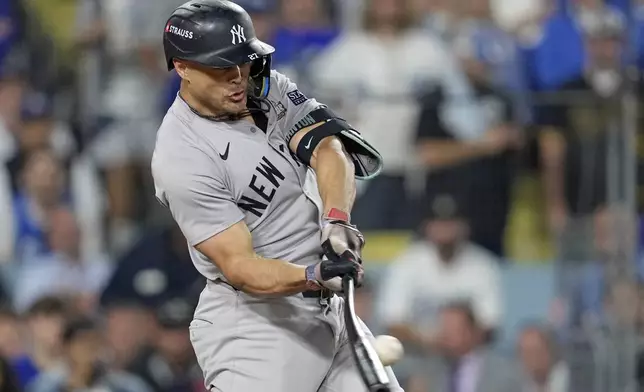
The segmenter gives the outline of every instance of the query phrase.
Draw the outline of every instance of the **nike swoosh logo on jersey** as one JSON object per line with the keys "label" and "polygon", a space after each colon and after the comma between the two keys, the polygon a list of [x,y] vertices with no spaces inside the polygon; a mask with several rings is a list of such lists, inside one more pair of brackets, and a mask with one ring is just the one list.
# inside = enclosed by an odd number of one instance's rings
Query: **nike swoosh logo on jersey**
{"label": "nike swoosh logo on jersey", "polygon": [[222,160],[227,160],[229,155],[230,141],[227,145],[226,149],[224,153],[225,154],[219,154]]}
{"label": "nike swoosh logo on jersey", "polygon": [[306,149],[309,149],[311,146],[311,144],[313,137],[311,137],[308,142],[305,146]]}

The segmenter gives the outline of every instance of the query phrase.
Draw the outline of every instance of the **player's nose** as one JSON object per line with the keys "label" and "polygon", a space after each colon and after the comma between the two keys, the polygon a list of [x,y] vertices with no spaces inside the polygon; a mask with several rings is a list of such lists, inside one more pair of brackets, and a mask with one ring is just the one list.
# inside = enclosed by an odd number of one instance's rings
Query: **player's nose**
{"label": "player's nose", "polygon": [[237,66],[231,67],[231,81],[236,83],[240,83],[242,80],[242,71],[240,66],[238,64]]}

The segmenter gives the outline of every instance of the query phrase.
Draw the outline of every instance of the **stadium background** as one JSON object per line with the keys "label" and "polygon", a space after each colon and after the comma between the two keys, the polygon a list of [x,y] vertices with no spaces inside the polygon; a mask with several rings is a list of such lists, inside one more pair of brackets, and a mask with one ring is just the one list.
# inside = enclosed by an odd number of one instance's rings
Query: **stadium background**
{"label": "stadium background", "polygon": [[[638,191],[643,179],[637,168],[642,161],[640,71],[644,63],[644,2],[635,0],[367,0],[240,0],[254,18],[258,36],[277,47],[273,65],[298,83],[302,92],[330,104],[382,151],[387,167],[380,178],[360,185],[353,219],[367,236],[365,257],[369,279],[359,298],[360,312],[377,333],[393,333],[404,339],[409,356],[395,368],[407,392],[446,391],[637,391],[644,386],[644,329],[642,236],[639,229],[644,195]],[[155,200],[148,168],[155,131],[178,89],[178,78],[164,68],[161,39],[165,19],[182,0],[0,0],[0,358],[0,391],[195,391],[204,390],[189,346],[188,323],[203,283],[191,266],[181,234]]]}

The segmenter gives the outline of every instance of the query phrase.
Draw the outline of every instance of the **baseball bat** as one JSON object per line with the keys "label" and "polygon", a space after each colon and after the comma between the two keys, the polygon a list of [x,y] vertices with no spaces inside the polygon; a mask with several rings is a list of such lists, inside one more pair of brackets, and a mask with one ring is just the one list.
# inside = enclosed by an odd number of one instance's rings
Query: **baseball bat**
{"label": "baseball bat", "polygon": [[343,290],[345,297],[344,315],[347,332],[357,366],[364,382],[370,392],[390,392],[389,379],[385,370],[375,350],[365,335],[361,327],[355,312],[354,294],[355,292],[355,282],[353,276],[345,276],[342,281]]}

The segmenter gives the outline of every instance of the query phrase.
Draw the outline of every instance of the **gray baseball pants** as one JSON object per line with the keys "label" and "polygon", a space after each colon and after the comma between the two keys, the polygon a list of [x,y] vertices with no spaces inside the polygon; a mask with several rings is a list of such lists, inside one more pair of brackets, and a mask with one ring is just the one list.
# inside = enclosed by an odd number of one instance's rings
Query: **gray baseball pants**
{"label": "gray baseball pants", "polygon": [[[202,292],[190,331],[191,340],[208,389],[213,392],[367,392],[354,361],[345,328],[343,314],[343,299],[335,296],[322,305],[318,298],[305,298],[301,295],[278,298],[257,298],[236,290],[224,282],[209,282]],[[395,387],[392,392],[405,392],[399,386],[391,369],[387,368],[389,377]],[[365,333],[373,337],[361,321]]]}

